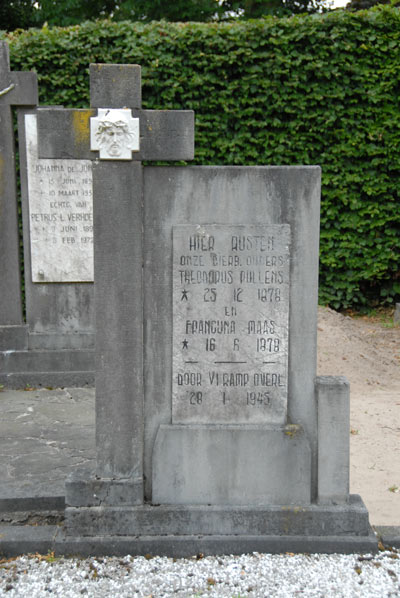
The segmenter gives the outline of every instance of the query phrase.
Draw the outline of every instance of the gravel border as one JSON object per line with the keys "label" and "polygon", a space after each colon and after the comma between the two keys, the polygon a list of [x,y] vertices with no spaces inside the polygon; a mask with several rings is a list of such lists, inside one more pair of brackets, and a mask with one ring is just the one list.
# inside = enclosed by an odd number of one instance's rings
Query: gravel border
{"label": "gravel border", "polygon": [[66,598],[88,597],[121,598],[161,598],[173,596],[180,598],[275,598],[288,598],[302,596],[309,598],[354,598],[394,598],[400,596],[400,550],[393,549],[382,551],[375,555],[319,555],[291,554],[275,555],[254,553],[250,555],[210,557],[197,556],[190,559],[173,559],[165,557],[114,557],[81,559],[38,555],[32,555],[0,560],[0,596],[39,598],[50,596]]}

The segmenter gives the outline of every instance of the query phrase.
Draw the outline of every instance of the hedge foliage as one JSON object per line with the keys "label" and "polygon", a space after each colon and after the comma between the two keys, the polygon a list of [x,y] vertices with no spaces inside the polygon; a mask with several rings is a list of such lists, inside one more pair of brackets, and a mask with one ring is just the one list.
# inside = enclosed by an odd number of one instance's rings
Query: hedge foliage
{"label": "hedge foliage", "polygon": [[13,70],[35,69],[39,75],[40,103],[84,107],[89,104],[88,67],[89,62],[142,64],[144,108],[193,109],[196,113],[196,164],[224,164],[245,165],[268,164],[321,164],[323,175],[321,222],[320,301],[335,308],[356,307],[400,300],[400,59],[400,13],[398,9],[383,6],[356,13],[337,11],[323,15],[303,16],[281,19],[271,17],[254,21],[213,24],[156,22],[148,24],[101,21],[65,28],[18,31],[8,35]]}

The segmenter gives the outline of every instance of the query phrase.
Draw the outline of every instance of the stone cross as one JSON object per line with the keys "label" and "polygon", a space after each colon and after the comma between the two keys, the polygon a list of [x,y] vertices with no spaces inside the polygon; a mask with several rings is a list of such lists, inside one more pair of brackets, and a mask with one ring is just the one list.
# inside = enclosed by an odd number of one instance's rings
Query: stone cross
{"label": "stone cross", "polygon": [[[0,253],[2,257],[0,261],[0,326],[17,326],[22,325],[21,290],[20,281],[19,244],[15,168],[15,156],[12,111],[11,106],[32,106],[37,104],[38,99],[36,74],[32,72],[10,72],[8,45],[4,41],[0,41]],[[9,349],[18,347],[6,347]]]}
{"label": "stone cross", "polygon": [[[194,158],[194,113],[190,111],[154,111],[141,109],[141,71],[138,65],[108,65],[96,64],[90,66],[91,110],[41,110],[38,117],[39,158],[93,159],[95,309],[96,313],[96,420],[97,476],[102,479],[131,480],[131,501],[139,503],[143,501],[143,335],[142,228],[143,182],[142,160],[185,160]],[[111,260],[110,253],[118,258]]]}

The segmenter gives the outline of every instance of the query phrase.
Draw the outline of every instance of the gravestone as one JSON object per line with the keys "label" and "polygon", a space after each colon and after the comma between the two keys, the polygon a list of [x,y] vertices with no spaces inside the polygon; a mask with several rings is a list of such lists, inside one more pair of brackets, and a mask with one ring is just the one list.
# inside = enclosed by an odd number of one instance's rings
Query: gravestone
{"label": "gravestone", "polygon": [[25,139],[29,212],[31,270],[31,279],[34,283],[55,282],[93,282],[93,230],[91,162],[70,160],[39,160],[37,156],[37,130],[35,114],[24,114]]}
{"label": "gravestone", "polygon": [[19,245],[18,219],[15,170],[16,172],[12,111],[12,106],[23,106],[36,105],[38,100],[36,74],[27,72],[10,72],[8,46],[4,41],[0,41],[0,253],[2,257],[0,264],[0,351],[7,350],[23,349],[27,347],[27,329],[23,321],[21,295]]}
{"label": "gravestone", "polygon": [[[0,57],[1,163],[3,167],[0,174],[0,241],[3,258],[0,269],[0,383],[12,388],[41,385],[48,386],[81,385],[94,382],[94,324],[93,285],[93,255],[91,161],[79,162],[71,160],[39,160],[37,154],[36,109],[27,106],[37,104],[36,73],[13,73],[9,71],[8,48],[6,42],[0,42]],[[18,120],[24,272],[25,322],[22,314],[20,268],[20,242],[18,228],[13,131],[10,106],[17,106]]]}
{"label": "gravestone", "polygon": [[19,110],[19,123],[20,152],[25,272],[26,319],[29,329],[29,348],[33,350],[66,351],[94,349],[93,262],[93,222],[91,161],[66,159],[50,160],[39,159],[37,153],[37,114],[39,110]]}
{"label": "gravestone", "polygon": [[152,111],[141,109],[140,67],[133,65],[90,65],[92,110],[43,110],[38,113],[39,157],[47,160],[68,157],[93,160],[96,338],[96,471],[81,471],[66,482],[66,536],[59,536],[55,548],[59,553],[132,554],[149,553],[182,556],[197,554],[293,551],[350,552],[376,549],[376,541],[368,522],[368,514],[360,497],[349,495],[349,386],[343,377],[316,378],[316,342],[320,177],[320,167],[234,167],[142,166],[141,160],[187,160],[193,157],[193,113],[184,111]]}

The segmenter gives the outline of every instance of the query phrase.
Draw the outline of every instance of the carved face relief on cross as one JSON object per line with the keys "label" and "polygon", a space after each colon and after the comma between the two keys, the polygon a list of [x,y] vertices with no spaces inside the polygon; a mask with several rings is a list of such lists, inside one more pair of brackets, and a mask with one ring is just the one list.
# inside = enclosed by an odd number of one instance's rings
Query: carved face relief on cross
{"label": "carved face relief on cross", "polygon": [[117,160],[128,160],[132,159],[132,152],[139,152],[139,118],[132,118],[130,109],[98,109],[98,116],[90,118],[91,124],[91,150],[98,150],[100,159]]}

